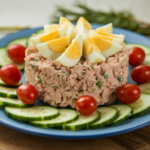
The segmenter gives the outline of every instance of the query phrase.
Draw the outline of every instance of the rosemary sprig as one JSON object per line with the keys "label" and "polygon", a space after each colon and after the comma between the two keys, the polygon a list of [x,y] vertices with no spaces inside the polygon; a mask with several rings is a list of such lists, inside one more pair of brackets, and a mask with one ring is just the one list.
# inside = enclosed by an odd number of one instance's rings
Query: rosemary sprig
{"label": "rosemary sprig", "polygon": [[61,16],[68,18],[70,21],[75,22],[77,21],[80,16],[82,16],[86,19],[91,23],[95,23],[106,24],[112,22],[114,26],[126,29],[137,32],[141,34],[148,35],[150,35],[150,24],[144,23],[139,21],[135,19],[134,15],[129,11],[122,11],[118,12],[111,9],[110,10],[109,12],[105,12],[100,10],[95,10],[84,4],[80,2],[76,2],[73,6],[79,9],[79,11],[74,11],[71,9],[66,8],[63,6],[61,6],[57,5],[54,13],[52,16],[52,23],[58,23],[60,15]]}

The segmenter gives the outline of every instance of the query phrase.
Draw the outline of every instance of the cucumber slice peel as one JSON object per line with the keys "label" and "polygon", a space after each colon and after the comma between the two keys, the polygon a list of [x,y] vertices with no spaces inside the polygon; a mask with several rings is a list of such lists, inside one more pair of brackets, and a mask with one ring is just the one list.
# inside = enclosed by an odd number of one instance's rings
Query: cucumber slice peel
{"label": "cucumber slice peel", "polygon": [[21,39],[16,39],[8,43],[7,47],[6,45],[6,50],[9,49],[7,48],[13,44],[18,44],[22,45],[26,47],[27,38],[19,38]]}
{"label": "cucumber slice peel", "polygon": [[26,104],[17,99],[13,99],[0,97],[0,106],[5,107],[5,106],[14,107],[22,108],[29,107],[34,106],[31,104],[32,105]]}
{"label": "cucumber slice peel", "polygon": [[36,34],[43,34],[45,32],[43,31],[45,30],[41,29],[37,31]]}
{"label": "cucumber slice peel", "polygon": [[145,65],[146,65],[150,66],[150,55],[147,55],[145,58],[144,62],[142,63]]}
{"label": "cucumber slice peel", "polygon": [[55,107],[45,106],[32,106],[34,107],[24,108],[17,108],[9,107],[5,107],[5,112],[6,116],[7,116],[13,119],[24,121],[35,121],[46,120],[57,117],[59,114],[59,113],[58,109],[54,108]]}
{"label": "cucumber slice peel", "polygon": [[25,64],[24,63],[20,64],[17,64],[11,61],[7,54],[7,52],[5,48],[0,48],[0,67],[2,67],[9,64],[13,64],[17,66],[20,70],[24,70],[25,66]]}
{"label": "cucumber slice peel", "polygon": [[0,86],[0,97],[10,98],[15,99],[17,99],[18,98],[16,92],[17,89],[16,88],[12,88],[4,87]]}
{"label": "cucumber slice peel", "polygon": [[125,120],[129,118],[132,114],[133,110],[131,106],[124,104],[114,104],[116,105],[111,105],[111,107],[113,107],[117,109],[119,113],[119,114],[118,118],[110,125],[114,125],[120,123]]}
{"label": "cucumber slice peel", "polygon": [[101,118],[96,122],[88,127],[90,128],[88,129],[93,129],[103,127],[108,125],[114,122],[117,118],[119,114],[118,113],[117,109],[116,108],[108,107],[101,107],[97,108],[97,109],[100,113]]}
{"label": "cucumber slice peel", "polygon": [[63,125],[63,124],[71,122],[77,119],[78,118],[78,114],[75,110],[71,109],[58,109],[59,111],[59,116],[53,119],[42,121],[33,121],[29,123],[32,125],[38,127],[47,128],[51,127],[55,127]]}
{"label": "cucumber slice peel", "polygon": [[141,116],[145,114],[150,111],[150,94],[148,94],[142,93],[140,99],[137,101],[131,104],[129,104],[133,109],[133,115],[132,113],[131,118],[133,118]]}
{"label": "cucumber slice peel", "polygon": [[150,53],[150,48],[146,46],[141,44],[129,43],[125,45],[128,47],[126,48],[131,49],[133,47],[139,47],[143,49],[145,51],[146,55],[149,55]]}
{"label": "cucumber slice peel", "polygon": [[140,88],[140,89],[142,93],[145,93],[150,94],[150,83],[145,83],[137,86]]}
{"label": "cucumber slice peel", "polygon": [[1,86],[10,87],[17,87],[21,85],[22,83],[21,79],[18,83],[19,84],[13,85],[9,85],[5,84],[0,78],[0,84]]}
{"label": "cucumber slice peel", "polygon": [[62,128],[64,130],[75,130],[84,128],[88,128],[88,126],[94,123],[100,119],[100,113],[97,111],[94,112],[94,113],[88,116],[83,116],[79,115],[78,119],[70,123],[66,124],[65,124],[59,127]]}
{"label": "cucumber slice peel", "polygon": [[27,45],[26,43],[27,47],[31,45],[32,45],[32,41],[29,39],[33,36],[31,35],[27,40]]}

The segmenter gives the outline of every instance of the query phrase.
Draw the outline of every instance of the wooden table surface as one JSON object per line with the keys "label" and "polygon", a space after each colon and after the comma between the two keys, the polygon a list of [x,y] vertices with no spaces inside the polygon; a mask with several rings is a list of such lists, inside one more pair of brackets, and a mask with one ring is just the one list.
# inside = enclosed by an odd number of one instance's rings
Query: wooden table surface
{"label": "wooden table surface", "polygon": [[125,134],[120,135],[112,137],[83,140],[67,140],[57,139],[45,138],[31,135],[19,132],[0,125],[0,150],[150,150],[150,126],[145,127],[141,129]]}

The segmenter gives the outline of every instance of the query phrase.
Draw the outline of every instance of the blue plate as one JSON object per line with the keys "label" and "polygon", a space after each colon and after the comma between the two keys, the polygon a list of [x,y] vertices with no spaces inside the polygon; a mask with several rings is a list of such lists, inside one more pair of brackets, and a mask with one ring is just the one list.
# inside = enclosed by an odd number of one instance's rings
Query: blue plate
{"label": "blue plate", "polygon": [[[18,131],[39,136],[55,138],[68,139],[86,139],[90,138],[107,137],[125,133],[138,129],[150,124],[150,112],[145,115],[135,119],[129,119],[117,125],[110,127],[105,127],[97,129],[87,130],[69,131],[65,131],[57,129],[51,129],[53,128],[48,129],[38,128],[31,126],[24,122],[14,120],[7,117],[2,109],[0,109],[0,124],[1,124],[8,127]],[[117,28],[114,28],[114,33],[119,34],[121,33],[125,35],[125,40],[129,43],[138,43],[150,47],[150,40],[147,38],[143,36],[130,31],[125,30]],[[33,29],[29,29],[18,32],[7,36],[0,40],[0,47],[4,47],[12,40],[19,38],[29,37],[32,33],[33,33],[42,28],[35,28]],[[135,84],[132,80],[129,75],[128,81],[129,83],[133,83]],[[43,104],[38,98],[36,105]],[[95,24],[93,24],[93,28],[97,28],[101,25]],[[132,69],[130,65],[130,73]],[[22,79],[24,82],[24,78],[22,75]]]}

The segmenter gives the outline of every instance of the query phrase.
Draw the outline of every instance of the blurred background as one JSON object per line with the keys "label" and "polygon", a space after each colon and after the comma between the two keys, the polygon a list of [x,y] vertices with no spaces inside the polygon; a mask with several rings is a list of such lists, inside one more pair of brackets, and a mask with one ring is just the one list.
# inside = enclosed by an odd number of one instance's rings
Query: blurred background
{"label": "blurred background", "polygon": [[[146,35],[150,35],[150,16],[149,18],[150,10],[150,0],[93,0],[82,0],[78,1],[74,0],[21,0],[0,0],[0,31],[2,37],[3,32],[10,32],[14,30],[17,30],[28,27],[37,27],[45,25],[43,24],[48,24],[52,22],[58,22],[58,17],[61,15],[68,17],[71,21],[75,21],[81,15],[91,22],[96,23],[100,23],[104,24],[109,22],[113,22],[115,26],[123,28],[137,32]],[[56,7],[57,4],[60,7]]]}

